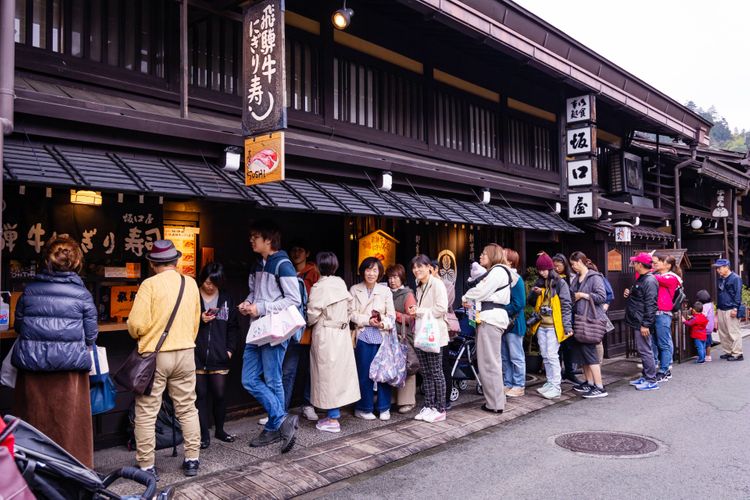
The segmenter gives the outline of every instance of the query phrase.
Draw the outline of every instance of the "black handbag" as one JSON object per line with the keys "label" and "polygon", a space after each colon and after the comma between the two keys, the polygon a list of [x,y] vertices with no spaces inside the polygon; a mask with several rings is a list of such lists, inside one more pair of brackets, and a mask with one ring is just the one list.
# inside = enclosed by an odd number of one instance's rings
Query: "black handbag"
{"label": "black handbag", "polygon": [[576,313],[573,327],[574,331],[574,337],[580,344],[599,344],[607,333],[607,319],[597,317],[596,306],[590,296],[584,303],[583,313]]}
{"label": "black handbag", "polygon": [[124,388],[138,395],[150,395],[153,385],[156,366],[156,357],[162,346],[168,334],[173,322],[182,299],[185,285],[185,278],[181,275],[181,283],[177,301],[166,326],[165,330],[161,336],[154,352],[141,355],[138,351],[138,346],[134,349],[114,376],[115,381]]}

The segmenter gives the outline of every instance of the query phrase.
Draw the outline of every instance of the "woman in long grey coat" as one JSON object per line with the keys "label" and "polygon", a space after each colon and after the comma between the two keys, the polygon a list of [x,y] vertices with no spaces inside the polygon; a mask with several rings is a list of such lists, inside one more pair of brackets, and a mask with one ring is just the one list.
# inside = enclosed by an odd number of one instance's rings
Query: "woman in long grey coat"
{"label": "woman in long grey coat", "polygon": [[318,421],[315,428],[328,432],[340,432],[340,407],[359,401],[360,395],[356,364],[349,331],[349,320],[352,309],[352,298],[343,280],[334,275],[338,267],[337,256],[331,252],[320,252],[315,259],[322,278],[311,288],[307,308],[308,324],[313,327],[310,357],[311,391],[311,403],[316,407],[328,410],[326,418]]}

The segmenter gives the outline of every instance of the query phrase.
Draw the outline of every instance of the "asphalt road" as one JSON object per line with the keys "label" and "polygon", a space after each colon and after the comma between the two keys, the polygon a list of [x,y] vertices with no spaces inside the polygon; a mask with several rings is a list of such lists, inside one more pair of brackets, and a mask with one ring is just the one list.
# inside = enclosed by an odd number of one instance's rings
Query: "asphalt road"
{"label": "asphalt road", "polygon": [[[483,498],[598,499],[628,498],[633,499],[750,499],[750,360],[732,363],[717,359],[721,349],[715,348],[713,362],[700,365],[691,362],[674,366],[674,378],[657,391],[638,392],[623,382],[609,387],[610,397],[596,400],[575,400],[568,404],[561,404],[475,435],[318,492],[314,495],[330,499],[382,498],[387,499]],[[629,432],[649,436],[662,445],[654,455],[640,458],[609,458],[587,456],[565,450],[554,443],[555,436],[563,433],[588,430]]]}

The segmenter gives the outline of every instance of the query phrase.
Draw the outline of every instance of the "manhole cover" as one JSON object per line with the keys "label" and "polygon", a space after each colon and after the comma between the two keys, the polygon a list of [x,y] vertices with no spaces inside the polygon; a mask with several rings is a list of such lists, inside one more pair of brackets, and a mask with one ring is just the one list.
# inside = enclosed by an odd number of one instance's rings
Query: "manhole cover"
{"label": "manhole cover", "polygon": [[562,447],[575,452],[598,456],[632,457],[650,455],[659,450],[660,446],[655,440],[644,436],[633,434],[615,432],[596,431],[592,432],[577,432],[560,435],[555,438],[555,444]]}

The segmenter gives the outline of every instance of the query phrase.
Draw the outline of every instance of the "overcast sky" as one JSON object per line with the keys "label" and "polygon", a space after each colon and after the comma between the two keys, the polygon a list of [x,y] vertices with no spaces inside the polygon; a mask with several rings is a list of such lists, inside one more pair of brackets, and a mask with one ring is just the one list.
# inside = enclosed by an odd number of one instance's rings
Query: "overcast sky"
{"label": "overcast sky", "polygon": [[704,109],[714,105],[719,115],[726,118],[731,128],[750,130],[750,2],[743,0],[632,0],[627,2],[608,0],[514,0],[514,1],[619,66],[681,103],[691,100]]}

